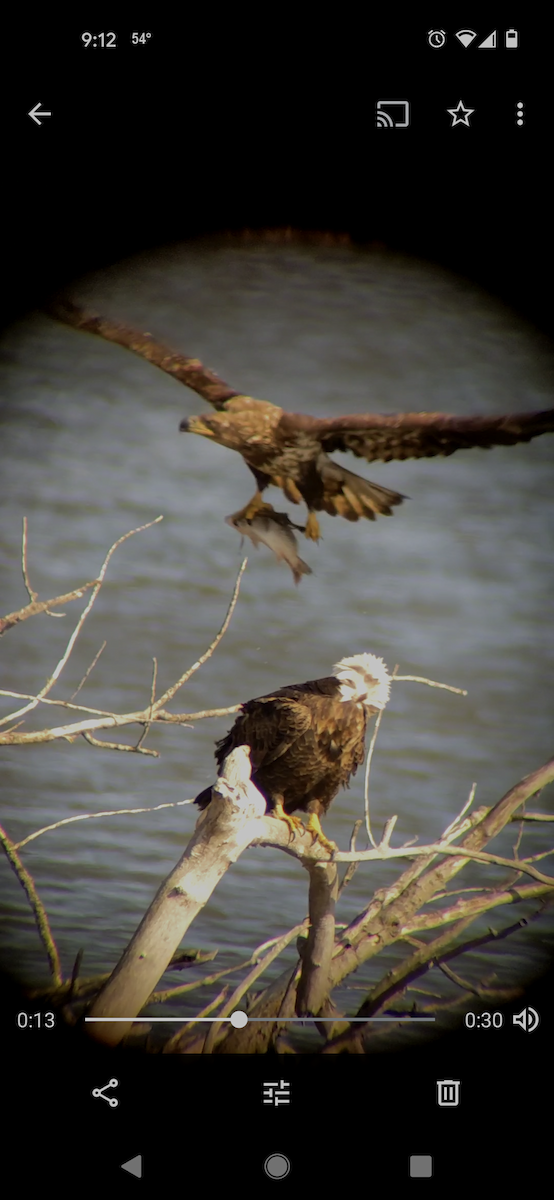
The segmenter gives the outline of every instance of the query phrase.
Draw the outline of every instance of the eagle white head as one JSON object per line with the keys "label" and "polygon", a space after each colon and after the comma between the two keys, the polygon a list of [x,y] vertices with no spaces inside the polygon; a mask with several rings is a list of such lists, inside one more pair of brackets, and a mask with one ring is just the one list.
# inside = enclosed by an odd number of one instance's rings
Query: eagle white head
{"label": "eagle white head", "polygon": [[390,691],[390,677],[382,658],[366,653],[343,658],[333,667],[333,674],[339,682],[341,701],[352,701],[382,709],[387,705]]}

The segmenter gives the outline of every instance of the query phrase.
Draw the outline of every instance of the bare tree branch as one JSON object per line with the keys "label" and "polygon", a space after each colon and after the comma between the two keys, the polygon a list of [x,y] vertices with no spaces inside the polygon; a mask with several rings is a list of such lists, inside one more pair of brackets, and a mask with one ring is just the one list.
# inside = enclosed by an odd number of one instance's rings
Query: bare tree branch
{"label": "bare tree branch", "polygon": [[231,620],[238,598],[242,577],[247,565],[248,559],[244,558],[239,569],[236,579],[233,594],[223,623],[218,633],[206,651],[180,678],[177,682],[167,689],[153,706],[153,713],[156,714],[160,710],[164,708],[168,701],[172,699],[176,693],[190,678],[212,655],[225,634]]}
{"label": "bare tree branch", "polygon": [[[521,804],[554,779],[554,758],[526,777],[506,794],[490,811],[486,810],[474,814],[475,825],[458,848],[442,846],[439,853],[448,856],[430,869],[423,868],[425,860],[409,868],[392,888],[383,893],[377,893],[366,912],[354,920],[339,939],[339,947],[333,959],[331,968],[332,986],[336,986],[348,974],[386,945],[400,936],[405,925],[412,921],[419,910],[460,871],[468,860],[468,850],[480,854],[480,847],[497,834]],[[543,876],[540,881],[552,886],[553,881]],[[534,869],[528,866],[525,873],[534,874]],[[517,862],[516,869],[521,870],[523,865]],[[416,852],[412,846],[410,853]]]}
{"label": "bare tree branch", "polygon": [[[420,909],[438,893],[443,892],[445,885],[468,860],[468,852],[494,836],[520,805],[554,779],[554,759],[518,783],[491,811],[483,807],[462,821],[458,818],[448,826],[448,840],[470,828],[461,847],[456,848],[437,842],[437,851],[418,858],[395,883],[376,892],[368,908],[342,931],[338,938],[330,968],[329,992],[365,961],[399,938],[411,938],[421,920],[421,928],[431,927],[440,914],[432,913],[417,916]],[[279,1018],[293,1015],[297,973],[292,981],[288,970],[258,996],[249,1013],[253,1023],[244,1029],[229,1029],[219,1047],[219,1053],[265,1053],[283,1025]],[[461,902],[442,914],[449,921],[450,930],[445,932],[443,944],[437,939],[433,942],[434,963],[459,952],[455,942],[463,928],[483,912],[488,898],[490,907],[552,896],[554,879],[541,884],[519,885],[513,888],[479,894],[474,901]],[[424,947],[417,961],[411,962],[411,969],[429,970],[431,959],[427,961]],[[398,974],[398,992],[408,986],[409,979]],[[431,863],[443,852],[452,855],[429,869]],[[361,1037],[359,1025],[357,1034],[349,1032],[345,1035],[344,1049],[351,1037]],[[324,1052],[338,1050],[341,1044],[334,1039]],[[353,858],[352,853],[343,856],[340,852],[334,856],[334,861]],[[413,846],[400,851],[408,857],[415,851]],[[505,931],[506,936],[521,926],[519,922]],[[339,1025],[326,1027],[331,1037]],[[464,949],[471,949],[479,939],[465,944]],[[374,850],[363,856],[375,858],[379,851]],[[498,940],[498,934],[486,934],[487,939]],[[257,1026],[255,1018],[264,1017],[264,1022]],[[274,1015],[275,1024],[266,1019]],[[515,867],[521,870],[521,863],[515,862]]]}
{"label": "bare tree branch", "polygon": [[454,686],[431,680],[427,678],[408,675],[402,676],[397,675],[396,677],[397,681],[408,682],[415,682],[427,685],[431,687],[446,690],[460,695],[467,696],[468,694],[467,690],[458,688]]}
{"label": "bare tree branch", "polygon": [[148,812],[155,812],[162,809],[182,806],[190,804],[190,800],[167,802],[153,806],[147,807],[126,808],[114,810],[107,810],[99,812],[82,814],[62,819],[33,832],[27,836],[18,843],[14,843],[15,849],[19,850],[42,835],[67,825],[87,820],[102,819],[108,817],[118,817],[122,815],[133,815]]}
{"label": "bare tree branch", "polygon": [[88,668],[80,682],[76,690],[75,690],[70,698],[70,702],[74,700],[81,690],[86,682],[104,650],[107,644],[105,639],[100,648]]}
{"label": "bare tree branch", "polygon": [[34,601],[20,609],[8,614],[0,620],[0,636],[7,630],[31,617],[50,610],[50,608],[58,607],[74,600],[79,599],[89,590],[97,585],[98,579],[86,583],[70,592],[43,602]]}
{"label": "bare tree branch", "polygon": [[0,827],[0,841],[9,862],[26,894],[33,912],[38,931],[46,952],[52,976],[56,986],[61,986],[63,980],[58,952],[51,931],[46,911],[41,901],[32,878],[30,874],[22,863],[15,844],[10,839],[2,827]]}
{"label": "bare tree branch", "polygon": [[309,897],[309,912],[310,926],[307,940],[303,950],[301,975],[297,990],[296,1011],[299,1016],[319,1014],[328,993],[330,967],[335,941],[335,910],[338,893],[338,871],[334,863],[328,866],[312,863],[305,863],[310,876]]}
{"label": "bare tree branch", "polygon": [[94,738],[90,733],[83,731],[82,736],[89,744],[96,748],[103,750],[122,752],[136,753],[156,758],[160,758],[158,751],[140,747],[140,741],[134,745],[130,745],[123,743],[119,743],[109,742]]}
{"label": "bare tree branch", "polygon": [[[138,753],[158,757],[157,751],[143,749],[142,745],[147,729],[158,720],[179,725],[211,716],[218,716],[238,711],[239,705],[188,715],[167,713],[165,705],[190,678],[212,655],[228,629],[238,599],[241,581],[247,564],[246,557],[242,562],[237,575],[233,592],[222,626],[205,653],[156,701],[155,692],[157,673],[157,661],[155,659],[149,706],[137,712],[117,714],[61,701],[50,700],[47,694],[59,676],[70,655],[78,635],[100,589],[111,555],[120,544],[133,534],[148,528],[162,519],[160,518],[128,533],[114,543],[107,555],[92,595],[77,624],[64,653],[52,675],[40,693],[34,696],[3,690],[0,694],[27,699],[27,704],[0,720],[0,726],[11,723],[40,704],[53,704],[70,710],[95,714],[89,718],[48,729],[23,732],[17,726],[0,733],[0,744],[19,745],[45,743],[60,739],[72,740],[80,734],[95,748]],[[120,728],[132,724],[143,725],[143,733],[135,745],[103,741],[93,737],[93,733],[105,729]],[[98,654],[80,683],[79,690],[98,658]]]}
{"label": "bare tree branch", "polygon": [[[180,713],[174,714],[161,710],[151,717],[147,716],[150,706],[139,713],[121,714],[121,721],[126,724],[146,722],[152,724],[159,722],[170,723],[181,725],[199,720],[228,715],[240,711],[241,704],[237,704],[221,708],[209,709],[194,713]],[[68,701],[52,699],[27,693],[23,693],[5,689],[0,689],[0,695],[20,699],[36,700],[41,704],[55,706],[70,710],[111,718],[115,716],[112,712],[82,705],[76,705]],[[66,732],[76,735],[82,731],[81,725],[69,726]],[[0,745],[2,736],[0,734]]]}
{"label": "bare tree branch", "polygon": [[[308,925],[308,918],[291,928],[282,937],[272,940],[271,948],[264,956],[252,969],[226,1001],[220,1014],[221,1018],[229,1016],[237,1007],[245,995],[271,964],[291,942],[305,931]],[[209,1029],[203,1047],[203,1053],[212,1053],[222,1027],[215,1022]]]}
{"label": "bare tree branch", "polygon": [[[375,849],[376,845],[371,829],[369,798],[369,779],[373,754],[381,722],[385,709],[381,709],[377,715],[367,755],[364,782],[364,804],[366,829],[370,843]],[[391,676],[391,680],[397,677],[398,664],[396,664]]]}
{"label": "bare tree branch", "polygon": [[[239,747],[227,757],[215,786],[211,803],[199,818],[194,834],[177,866],[164,882],[110,979],[91,1008],[90,1018],[134,1016],[141,1010],[193,919],[206,902],[222,875],[252,841],[259,819],[265,811],[266,802],[251,781],[248,747]],[[94,1037],[109,1044],[117,1045],[133,1023],[112,1022],[94,1024]]]}
{"label": "bare tree branch", "polygon": [[39,594],[31,588],[28,576],[27,563],[27,542],[28,526],[26,515],[23,520],[22,546],[21,561],[24,584],[30,600],[33,604],[36,600]]}
{"label": "bare tree branch", "polygon": [[23,708],[0,721],[0,726],[9,722],[23,715],[35,707],[43,697],[47,695],[59,677],[70,656],[81,629],[88,615],[92,608],[102,586],[108,565],[114,552],[122,543],[135,534],[143,531],[160,522],[164,518],[160,515],[158,518],[126,533],[113,544],[105,558],[98,579],[95,583],[93,593],[81,615],[73,632],[68,642],[65,650],[54,671],[35,700]]}

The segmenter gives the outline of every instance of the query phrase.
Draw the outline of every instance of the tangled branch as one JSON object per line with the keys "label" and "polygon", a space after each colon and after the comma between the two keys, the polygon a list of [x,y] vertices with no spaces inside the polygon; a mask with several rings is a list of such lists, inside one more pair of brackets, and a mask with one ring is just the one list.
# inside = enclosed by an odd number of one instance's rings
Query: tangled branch
{"label": "tangled branch", "polygon": [[[71,741],[80,735],[91,745],[98,749],[137,753],[158,758],[157,751],[142,747],[142,742],[149,727],[158,722],[185,724],[208,717],[237,712],[239,705],[196,713],[170,714],[165,706],[212,655],[227,631],[238,599],[241,580],[247,564],[246,557],[242,562],[237,575],[231,599],[221,628],[205,652],[155,701],[155,690],[157,667],[155,663],[149,703],[141,710],[119,714],[72,703],[73,697],[78,694],[99,657],[99,651],[70,700],[51,700],[49,693],[62,674],[103,584],[111,557],[117,548],[130,537],[162,521],[162,516],[126,533],[113,544],[105,557],[97,580],[82,586],[73,592],[39,603],[28,582],[26,559],[27,525],[24,521],[22,561],[25,586],[33,598],[30,605],[7,616],[0,623],[0,632],[37,613],[46,611],[65,602],[69,598],[78,598],[92,587],[92,593],[70,637],[63,654],[43,688],[34,695],[2,689],[0,695],[26,700],[25,704],[0,720],[0,727],[8,725],[12,727],[0,733],[0,745],[18,745],[41,744],[61,739]],[[22,731],[19,720],[41,704],[57,706],[69,711],[90,714],[87,718],[42,730]],[[105,741],[94,737],[94,733],[103,730],[126,727],[138,723],[143,731],[136,745]],[[18,720],[17,728],[12,726]]]}

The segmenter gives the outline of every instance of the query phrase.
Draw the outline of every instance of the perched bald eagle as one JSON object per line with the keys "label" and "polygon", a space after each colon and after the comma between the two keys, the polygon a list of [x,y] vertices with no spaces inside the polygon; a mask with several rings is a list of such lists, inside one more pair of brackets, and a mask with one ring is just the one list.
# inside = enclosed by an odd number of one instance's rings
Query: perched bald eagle
{"label": "perched bald eagle", "polygon": [[315,512],[322,511],[354,521],[362,517],[374,520],[377,515],[392,515],[392,509],[405,498],[399,493],[370,482],[344,468],[328,456],[335,451],[348,451],[368,461],[386,461],[449,455],[462,448],[480,447],[487,449],[497,445],[512,445],[554,430],[554,410],[497,416],[458,417],[440,413],[366,414],[320,419],[305,415],[290,413],[268,402],[228,391],[211,400],[218,412],[181,420],[180,430],[201,435],[240,453],[255,477],[257,490],[247,505],[232,517],[249,520],[264,507],[262,492],[271,484],[281,488],[289,500],[295,503],[305,502],[309,512],[304,535],[317,541],[321,533]]}
{"label": "perched bald eagle", "polygon": [[[320,819],[341,787],[346,786],[364,757],[364,740],[368,719],[385,707],[389,697],[390,678],[383,660],[371,654],[362,654],[341,659],[334,667],[332,676],[284,687],[269,694],[244,703],[232,729],[216,745],[216,760],[219,769],[232,750],[243,745],[249,746],[252,766],[252,782],[265,797],[270,814],[285,821],[293,834],[297,828],[303,829],[302,821],[290,815],[299,810],[309,814],[307,827],[328,850],[335,850],[337,846],[323,835]],[[212,788],[207,788],[194,799],[200,809],[205,809],[212,799]]]}

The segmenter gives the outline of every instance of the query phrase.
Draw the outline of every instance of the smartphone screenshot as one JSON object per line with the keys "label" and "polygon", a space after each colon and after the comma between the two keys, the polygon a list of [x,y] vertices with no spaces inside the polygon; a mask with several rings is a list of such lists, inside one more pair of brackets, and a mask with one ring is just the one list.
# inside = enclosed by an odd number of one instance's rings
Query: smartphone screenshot
{"label": "smartphone screenshot", "polygon": [[490,23],[313,16],[303,30],[283,14],[157,14],[139,20],[54,18],[13,25],[4,47],[5,200],[0,377],[1,560],[0,675],[0,982],[8,1136],[22,1187],[61,1178],[112,1194],[156,1195],[161,1187],[294,1189],[331,1184],[446,1195],[454,1181],[477,1196],[539,1176],[547,1169],[552,1009],[554,372],[547,30],[498,8]]}

